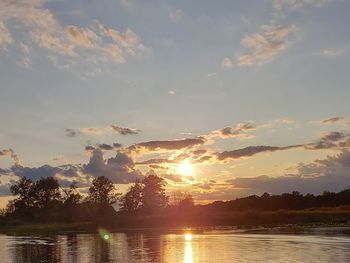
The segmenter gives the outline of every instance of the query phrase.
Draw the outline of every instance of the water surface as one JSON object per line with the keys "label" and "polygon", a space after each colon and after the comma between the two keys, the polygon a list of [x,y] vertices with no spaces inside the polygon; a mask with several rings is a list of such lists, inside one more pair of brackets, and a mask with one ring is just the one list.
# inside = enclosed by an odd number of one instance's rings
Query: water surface
{"label": "water surface", "polygon": [[191,241],[186,241],[183,234],[155,233],[151,232],[139,233],[114,233],[101,235],[97,234],[75,234],[44,236],[12,236],[0,235],[0,262],[8,263],[53,262],[91,263],[104,262],[177,263],[203,263],[260,262],[350,262],[350,237],[345,235],[283,235],[234,233],[226,231],[216,231],[214,232],[205,232],[201,234],[192,234]]}

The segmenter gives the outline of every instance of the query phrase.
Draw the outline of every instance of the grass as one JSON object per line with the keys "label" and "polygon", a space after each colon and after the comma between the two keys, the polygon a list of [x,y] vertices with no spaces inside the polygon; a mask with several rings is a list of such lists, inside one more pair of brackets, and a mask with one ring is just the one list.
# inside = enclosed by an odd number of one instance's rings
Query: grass
{"label": "grass", "polygon": [[73,232],[94,232],[92,231],[94,228],[90,222],[81,222],[77,223],[50,223],[34,224],[30,224],[10,225],[0,226],[0,233],[11,235],[22,235],[45,234],[57,234]]}

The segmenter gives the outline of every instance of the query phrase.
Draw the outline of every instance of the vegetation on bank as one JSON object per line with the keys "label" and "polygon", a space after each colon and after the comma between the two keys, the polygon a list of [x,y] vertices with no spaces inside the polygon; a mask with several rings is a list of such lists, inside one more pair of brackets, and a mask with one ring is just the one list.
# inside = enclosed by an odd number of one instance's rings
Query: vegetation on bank
{"label": "vegetation on bank", "polygon": [[[11,186],[10,190],[16,198],[8,204],[7,208],[1,212],[0,221],[0,231],[8,233],[51,233],[75,231],[95,231],[100,227],[106,227],[110,229],[142,228],[166,228],[189,227],[224,226],[274,226],[284,224],[307,224],[342,225],[350,223],[350,189],[336,193],[326,192],[317,196],[309,194],[305,195],[296,192],[273,195],[266,193],[261,196],[255,195],[225,202],[219,201],[206,205],[195,205],[192,196],[188,194],[178,193],[174,194],[171,203],[165,192],[165,180],[154,175],[149,175],[142,182],[137,182],[131,186],[125,195],[118,193],[113,183],[103,176],[95,179],[89,189],[86,197],[82,196],[73,183],[69,188],[61,188],[56,179],[51,177],[43,178],[35,182],[24,177]],[[113,206],[117,202],[121,210],[116,211]]]}

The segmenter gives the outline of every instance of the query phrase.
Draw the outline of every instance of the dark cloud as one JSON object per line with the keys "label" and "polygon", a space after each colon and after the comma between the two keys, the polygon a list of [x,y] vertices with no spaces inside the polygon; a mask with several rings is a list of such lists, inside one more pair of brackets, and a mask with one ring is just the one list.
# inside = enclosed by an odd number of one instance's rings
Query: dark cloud
{"label": "dark cloud", "polygon": [[227,182],[232,184],[235,188],[247,190],[246,193],[250,192],[256,194],[267,192],[275,194],[279,194],[284,192],[299,191],[304,194],[309,193],[318,194],[324,191],[339,191],[350,188],[350,151],[344,151],[334,156],[329,156],[322,160],[316,160],[312,163],[306,164],[301,163],[296,168],[298,173],[277,177],[271,177],[266,175],[248,178],[239,177],[228,181]]}
{"label": "dark cloud", "polygon": [[238,124],[234,127],[226,127],[214,132],[214,134],[216,134],[223,138],[247,138],[254,137],[246,132],[254,130],[256,129],[256,126],[251,122],[247,122],[245,123],[240,123]]}
{"label": "dark cloud", "polygon": [[344,132],[332,131],[334,132],[326,132],[322,134],[320,139],[316,142],[305,145],[305,148],[310,150],[327,149],[339,149],[346,148],[350,147],[350,136],[348,133]]}
{"label": "dark cloud", "polygon": [[345,119],[346,118],[342,117],[337,116],[339,117],[334,117],[326,119],[321,121],[322,123],[327,124],[335,123],[341,121]]}
{"label": "dark cloud", "polygon": [[348,174],[336,175],[328,175],[316,177],[305,177],[298,175],[289,175],[278,177],[261,176],[249,178],[237,178],[229,181],[236,188],[242,188],[247,190],[246,193],[257,194],[261,194],[267,192],[274,194],[280,194],[286,192],[298,191],[305,194],[308,193],[317,194],[321,193],[326,190],[331,191],[340,191],[350,187],[350,178]]}
{"label": "dark cloud", "polygon": [[133,151],[144,150],[148,151],[169,150],[179,150],[188,148],[204,144],[207,140],[203,137],[197,137],[195,138],[189,138],[176,140],[158,141],[151,141],[135,144],[129,147],[129,150]]}
{"label": "dark cloud", "polygon": [[150,164],[149,167],[150,169],[157,170],[165,170],[169,168],[160,165],[154,164]]}
{"label": "dark cloud", "polygon": [[122,144],[118,143],[113,143],[113,147],[116,148],[121,148],[122,146]]}
{"label": "dark cloud", "polygon": [[19,177],[25,177],[35,181],[39,180],[41,178],[49,177],[53,177],[57,179],[61,186],[65,187],[69,185],[74,182],[79,186],[85,186],[89,183],[89,178],[84,175],[80,173],[80,167],[73,165],[66,165],[54,167],[49,165],[45,165],[38,167],[25,167],[16,165],[10,168],[10,169],[13,174]]}
{"label": "dark cloud", "polygon": [[224,139],[229,138],[237,138],[244,139],[253,137],[255,137],[248,132],[250,132],[258,128],[256,126],[253,122],[245,122],[243,123],[239,123],[234,127],[225,127],[218,130],[215,130],[211,132],[207,135],[204,136],[208,138],[208,139],[212,139],[216,137],[219,137]]}
{"label": "dark cloud", "polygon": [[117,153],[115,157],[111,158],[105,160],[102,152],[100,149],[95,149],[92,153],[90,158],[89,163],[83,166],[82,171],[84,174],[88,174],[95,177],[104,176],[108,178],[113,182],[119,184],[125,184],[129,183],[134,182],[143,178],[141,172],[135,168],[135,164],[133,160],[127,154],[120,152]]}
{"label": "dark cloud", "polygon": [[15,165],[8,169],[0,169],[0,177],[7,177],[11,176],[12,180],[8,184],[8,186],[19,178],[21,177],[25,177],[35,181],[39,180],[40,178],[51,177],[56,178],[61,186],[66,187],[72,183],[76,183],[78,187],[83,187],[89,185],[91,177],[87,176],[80,173],[80,167],[73,165],[66,165],[54,167],[49,165],[45,165],[38,167],[26,167],[19,165]]}
{"label": "dark cloud", "polygon": [[120,127],[114,124],[110,124],[109,127],[113,130],[117,132],[118,134],[125,135],[135,135],[140,133],[141,131],[139,129],[129,128]]}
{"label": "dark cloud", "polygon": [[94,151],[96,148],[94,146],[88,145],[86,146],[85,147],[85,151]]}
{"label": "dark cloud", "polygon": [[96,144],[96,146],[89,145],[85,146],[85,151],[90,152],[96,150],[94,149],[99,149],[104,151],[108,151],[121,148],[122,146],[122,144],[117,143],[113,143],[112,145],[104,143],[100,143],[102,144]]}
{"label": "dark cloud", "polygon": [[290,146],[281,147],[271,146],[250,146],[240,149],[229,151],[225,151],[220,153],[216,153],[218,160],[234,159],[238,159],[246,157],[249,157],[262,152],[272,152],[286,150],[290,149],[303,147],[303,145],[294,145]]}
{"label": "dark cloud", "polygon": [[151,159],[135,163],[139,165],[158,164],[164,164],[173,163],[176,161],[172,160],[171,160],[163,158],[154,158],[156,159]]}
{"label": "dark cloud", "polygon": [[104,144],[99,144],[97,145],[99,149],[100,148],[102,150],[107,150],[105,151],[112,150],[114,149],[114,146],[108,144],[102,143]]}
{"label": "dark cloud", "polygon": [[67,128],[66,131],[66,136],[69,137],[74,137],[78,135],[79,133],[80,132],[73,129]]}

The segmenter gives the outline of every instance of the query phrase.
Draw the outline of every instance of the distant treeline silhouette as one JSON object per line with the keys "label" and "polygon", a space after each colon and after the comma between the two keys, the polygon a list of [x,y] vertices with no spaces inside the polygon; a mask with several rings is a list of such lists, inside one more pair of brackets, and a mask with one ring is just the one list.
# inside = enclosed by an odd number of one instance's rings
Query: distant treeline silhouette
{"label": "distant treeline silhouette", "polygon": [[221,201],[217,201],[205,207],[222,210],[233,211],[252,210],[259,211],[263,210],[267,211],[284,210],[299,210],[320,207],[329,207],[350,205],[350,188],[337,193],[325,191],[323,194],[319,195],[308,194],[304,195],[297,191],[293,191],[292,193],[284,193],[280,195],[271,195],[267,192],[260,196],[254,195],[225,202]]}
{"label": "distant treeline silhouette", "polygon": [[[112,228],[123,227],[154,227],[223,225],[294,223],[328,221],[346,222],[350,220],[350,189],[336,193],[326,192],[320,195],[302,194],[296,191],[279,195],[272,195],[265,193],[260,196],[254,195],[229,201],[218,201],[205,205],[195,205],[192,197],[189,193],[176,192],[170,197],[166,195],[165,190],[166,183],[164,179],[155,175],[149,175],[141,181],[134,183],[124,195],[120,194],[110,180],[103,176],[95,178],[83,197],[74,183],[68,187],[62,188],[54,177],[46,177],[34,182],[24,176],[10,187],[10,191],[14,195],[14,199],[9,202],[6,209],[1,210],[0,223],[14,225],[38,223],[67,223],[90,222],[93,227],[104,225]],[[321,209],[322,206],[323,212],[311,212],[307,209]],[[329,208],[344,207],[340,210],[329,212]],[[116,202],[120,211],[114,209]],[[328,212],[324,213],[326,206]]]}

